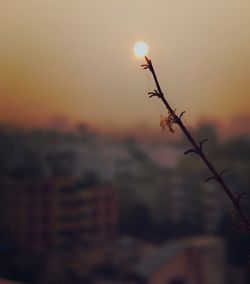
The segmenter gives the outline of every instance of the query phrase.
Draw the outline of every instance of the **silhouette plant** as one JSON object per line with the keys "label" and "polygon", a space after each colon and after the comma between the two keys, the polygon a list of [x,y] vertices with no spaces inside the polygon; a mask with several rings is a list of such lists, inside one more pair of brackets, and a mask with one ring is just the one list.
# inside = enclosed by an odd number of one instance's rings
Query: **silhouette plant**
{"label": "silhouette plant", "polygon": [[203,144],[209,140],[206,138],[198,142],[194,138],[183,123],[182,121],[182,117],[185,113],[185,111],[181,112],[180,115],[176,115],[176,110],[171,107],[164,94],[159,83],[158,79],[153,66],[152,61],[145,56],[146,64],[142,64],[141,67],[146,70],[147,69],[151,72],[156,86],[156,89],[152,92],[148,92],[149,98],[156,97],[162,101],[166,108],[168,112],[168,116],[161,116],[160,125],[163,130],[167,127],[170,132],[174,132],[173,125],[176,124],[178,125],[192,146],[192,148],[184,152],[185,155],[192,153],[198,155],[210,171],[212,175],[204,180],[207,182],[213,180],[217,182],[221,187],[224,191],[227,196],[231,201],[235,210],[238,214],[241,220],[241,221],[238,225],[242,228],[244,228],[248,231],[250,231],[250,222],[248,218],[244,212],[241,206],[241,197],[247,193],[241,193],[237,196],[235,196],[228,186],[223,178],[223,174],[224,174],[226,170],[218,171],[213,163],[208,159],[203,150]]}

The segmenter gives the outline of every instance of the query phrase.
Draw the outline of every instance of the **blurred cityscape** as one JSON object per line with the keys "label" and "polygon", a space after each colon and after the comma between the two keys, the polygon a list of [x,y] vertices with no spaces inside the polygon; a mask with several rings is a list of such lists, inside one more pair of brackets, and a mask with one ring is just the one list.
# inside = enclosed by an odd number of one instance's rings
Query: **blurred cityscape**
{"label": "blurred cityscape", "polygon": [[[72,130],[44,129],[21,129],[2,125],[0,129],[0,263],[0,283],[45,283],[53,284],[60,283],[135,284],[139,283],[162,284],[237,284],[250,283],[250,236],[241,228],[239,220],[222,190],[213,182],[203,182],[210,175],[204,166],[195,155],[182,155],[188,146],[182,137],[176,142],[157,141],[148,139],[124,138],[101,134],[82,124]],[[236,195],[242,193],[249,193],[250,173],[250,140],[248,136],[237,136],[224,140],[218,134],[215,127],[210,124],[203,124],[192,131],[197,139],[208,138],[205,149],[218,168],[227,170],[225,178]],[[246,194],[241,200],[244,209],[250,217],[250,197]]]}

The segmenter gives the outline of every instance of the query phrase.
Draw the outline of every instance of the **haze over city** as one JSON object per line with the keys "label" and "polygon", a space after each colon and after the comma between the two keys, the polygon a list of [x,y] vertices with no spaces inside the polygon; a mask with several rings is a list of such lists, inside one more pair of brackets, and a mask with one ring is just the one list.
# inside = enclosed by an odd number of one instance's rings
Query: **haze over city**
{"label": "haze over city", "polygon": [[250,110],[250,49],[249,0],[56,0],[2,0],[0,13],[0,273],[1,284],[169,284],[250,284],[249,258],[250,254]]}
{"label": "haze over city", "polygon": [[249,19],[250,2],[242,0],[180,1],[116,1],[112,0],[102,1],[47,1],[4,1],[1,6],[0,80],[0,122],[25,126],[45,126],[55,117],[64,117],[71,125],[81,121],[103,130],[123,130],[143,125],[155,129],[158,125],[160,115],[165,113],[159,102],[147,100],[146,93],[153,89],[153,81],[140,68],[140,64],[144,63],[142,59],[138,60],[133,53],[133,44],[139,40],[145,40],[150,46],[149,57],[153,60],[163,88],[167,93],[170,103],[180,111],[186,110],[188,115],[186,119],[191,126],[202,120],[211,119],[218,124],[227,125],[227,132],[236,131],[248,132],[249,119],[250,87],[250,42]]}

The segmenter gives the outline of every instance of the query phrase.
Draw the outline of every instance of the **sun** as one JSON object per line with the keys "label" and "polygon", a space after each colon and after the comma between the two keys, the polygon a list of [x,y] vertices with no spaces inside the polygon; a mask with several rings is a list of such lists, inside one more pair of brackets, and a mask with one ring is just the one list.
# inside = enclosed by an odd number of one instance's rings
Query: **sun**
{"label": "sun", "polygon": [[140,41],[138,42],[134,45],[134,52],[137,57],[141,58],[147,55],[149,50],[148,44],[146,42]]}

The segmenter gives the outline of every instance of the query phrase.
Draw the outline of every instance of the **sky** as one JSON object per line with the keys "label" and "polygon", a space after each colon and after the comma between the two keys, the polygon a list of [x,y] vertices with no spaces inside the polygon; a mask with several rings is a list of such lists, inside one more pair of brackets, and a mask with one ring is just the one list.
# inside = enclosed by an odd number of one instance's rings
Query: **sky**
{"label": "sky", "polygon": [[185,120],[190,124],[195,124],[199,121],[211,118],[219,123],[246,123],[241,127],[249,129],[250,115],[249,107],[250,101],[250,26],[249,22],[250,0],[153,0],[69,0],[2,0],[0,12],[0,97],[0,122],[29,126],[43,125],[56,118],[65,118],[71,123],[84,122],[101,129],[117,129],[121,130],[133,127],[158,127],[160,115],[166,112],[157,99],[148,99],[146,94],[155,87],[149,74],[140,68],[144,59],[137,59],[133,53],[133,46],[137,40],[144,40],[149,44],[150,50],[149,56],[152,60],[167,98],[172,106],[179,112],[186,110],[187,114]]}

